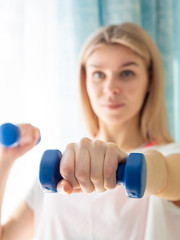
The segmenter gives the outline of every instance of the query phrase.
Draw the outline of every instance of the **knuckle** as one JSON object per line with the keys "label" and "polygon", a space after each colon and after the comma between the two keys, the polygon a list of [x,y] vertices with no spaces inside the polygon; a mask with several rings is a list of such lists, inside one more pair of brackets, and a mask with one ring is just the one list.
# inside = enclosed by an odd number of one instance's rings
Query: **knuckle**
{"label": "knuckle", "polygon": [[91,181],[93,184],[95,188],[95,191],[98,192],[104,192],[105,191],[103,179],[102,179],[98,177],[93,177],[92,176]]}
{"label": "knuckle", "polygon": [[24,126],[26,129],[30,130],[34,127],[29,123],[26,123]]}
{"label": "knuckle", "polygon": [[72,169],[69,165],[65,164],[63,164],[60,168],[60,172],[63,177],[66,178],[67,178],[73,174],[73,170]]}
{"label": "knuckle", "polygon": [[97,140],[92,141],[92,147],[95,148],[102,148],[103,147],[104,149],[105,145],[101,140],[95,139]]}
{"label": "knuckle", "polygon": [[116,181],[114,180],[115,181],[106,182],[105,185],[105,189],[110,189],[108,190],[113,189],[116,187]]}
{"label": "knuckle", "polygon": [[66,150],[70,150],[75,148],[75,143],[69,143],[68,145],[67,143]]}
{"label": "knuckle", "polygon": [[87,171],[86,173],[85,169],[81,169],[77,170],[75,175],[78,180],[80,181],[84,181],[87,177]]}
{"label": "knuckle", "polygon": [[89,138],[85,137],[86,138],[82,138],[79,143],[80,147],[82,147],[82,148],[87,146],[90,142],[91,140]]}
{"label": "knuckle", "polygon": [[107,145],[108,151],[112,152],[116,152],[117,150],[117,145],[113,143],[107,143]]}
{"label": "knuckle", "polygon": [[105,185],[101,186],[95,188],[96,192],[105,192],[107,189],[103,186]]}
{"label": "knuckle", "polygon": [[97,172],[93,172],[92,174],[91,172],[91,180],[92,182],[97,184],[98,183],[100,182],[100,176]]}
{"label": "knuckle", "polygon": [[111,178],[112,177],[114,173],[113,169],[109,167],[110,168],[108,168],[104,170],[104,174],[105,178]]}
{"label": "knuckle", "polygon": [[94,191],[94,187],[90,184],[88,186],[84,186],[83,191],[83,192],[88,193],[92,193]]}

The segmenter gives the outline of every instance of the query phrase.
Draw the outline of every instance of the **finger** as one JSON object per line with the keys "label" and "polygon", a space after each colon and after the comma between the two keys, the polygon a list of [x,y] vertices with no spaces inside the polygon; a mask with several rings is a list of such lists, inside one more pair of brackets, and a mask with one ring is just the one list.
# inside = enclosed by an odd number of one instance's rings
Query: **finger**
{"label": "finger", "polygon": [[64,179],[58,183],[57,186],[57,190],[59,193],[66,194],[71,194],[73,192],[73,188],[72,185],[66,180]]}
{"label": "finger", "polygon": [[117,150],[114,144],[108,143],[106,152],[105,156],[104,167],[104,187],[107,189],[111,189],[115,188],[116,184],[116,171],[118,163],[118,161]]}
{"label": "finger", "polygon": [[64,180],[60,181],[57,185],[57,191],[62,194],[68,195],[72,193],[81,193],[82,191],[83,190],[79,187],[80,188],[73,188],[71,184],[66,180]]}
{"label": "finger", "polygon": [[76,179],[75,174],[75,160],[76,162],[75,156],[75,145],[73,142],[72,144],[68,144],[62,156],[60,164],[60,173],[64,179],[66,179],[71,184],[73,188],[75,187],[79,187],[79,184]]}
{"label": "finger", "polygon": [[83,192],[88,193],[94,191],[94,187],[91,181],[90,180],[90,174],[91,160],[89,150],[88,148],[90,144],[90,139],[86,138],[83,138],[77,148],[76,153],[76,158],[75,175],[78,182]]}
{"label": "finger", "polygon": [[96,191],[98,192],[102,192],[106,190],[104,187],[104,160],[106,148],[105,144],[101,141],[99,140],[95,140],[91,142],[93,143],[92,144],[90,149],[91,155],[91,172],[90,176],[91,182],[92,182],[94,186]]}
{"label": "finger", "polygon": [[127,157],[127,153],[121,150],[117,145],[112,143],[108,143],[107,145],[107,149],[105,157],[104,168],[104,185],[106,189],[112,189],[116,187],[116,173],[118,165],[118,163],[124,163]]}
{"label": "finger", "polygon": [[19,145],[22,146],[23,146],[32,142],[34,142],[34,144],[36,144],[40,138],[40,133],[38,129],[30,124],[21,124],[20,126],[19,124],[20,133],[21,137],[20,135],[20,140]]}

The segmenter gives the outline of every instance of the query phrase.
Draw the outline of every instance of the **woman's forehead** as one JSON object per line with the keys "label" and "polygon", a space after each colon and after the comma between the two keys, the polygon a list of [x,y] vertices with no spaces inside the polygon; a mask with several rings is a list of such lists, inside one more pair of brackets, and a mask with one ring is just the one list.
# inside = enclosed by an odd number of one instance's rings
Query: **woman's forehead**
{"label": "woman's forehead", "polygon": [[115,44],[117,45],[105,45],[95,49],[90,55],[87,59],[86,64],[87,67],[93,66],[96,67],[102,67],[107,65],[107,64],[111,65],[112,63],[113,65],[116,64],[120,66],[118,67],[129,65],[138,65],[145,61],[141,57],[128,47],[127,46],[119,45]]}

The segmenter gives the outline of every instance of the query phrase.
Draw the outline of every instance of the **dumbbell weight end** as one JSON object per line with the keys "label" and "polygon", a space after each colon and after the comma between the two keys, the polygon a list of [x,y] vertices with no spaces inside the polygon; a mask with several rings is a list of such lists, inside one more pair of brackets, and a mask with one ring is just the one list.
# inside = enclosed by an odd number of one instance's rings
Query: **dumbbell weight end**
{"label": "dumbbell weight end", "polygon": [[18,145],[20,138],[20,132],[19,127],[16,126],[16,125],[9,123],[5,123],[0,126],[0,142],[3,146],[7,148],[16,147]]}
{"label": "dumbbell weight end", "polygon": [[43,155],[40,163],[39,174],[39,180],[41,184],[42,189],[46,192],[54,193],[57,192],[57,189],[56,189],[58,182],[62,180],[63,179],[59,172],[59,167],[62,154],[59,150],[46,150]]}
{"label": "dumbbell weight end", "polygon": [[118,165],[118,168],[116,174],[116,183],[119,184],[123,184],[125,187],[126,193],[128,197],[133,198],[142,198],[144,194],[146,188],[147,178],[147,167],[146,160],[143,154],[141,153],[130,153],[127,158],[125,163],[121,164]]}

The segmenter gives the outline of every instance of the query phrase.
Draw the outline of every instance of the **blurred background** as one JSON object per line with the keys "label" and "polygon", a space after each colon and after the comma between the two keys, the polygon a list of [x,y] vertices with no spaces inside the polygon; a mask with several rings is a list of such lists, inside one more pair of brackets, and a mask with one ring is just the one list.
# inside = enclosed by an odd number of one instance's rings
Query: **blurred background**
{"label": "blurred background", "polygon": [[165,89],[166,103],[168,111],[169,125],[172,135],[176,141],[180,141],[180,82],[179,78],[180,56],[180,0],[174,0],[62,0],[0,0],[0,123],[9,122],[16,124],[21,123],[31,123],[40,129],[42,139],[41,143],[15,163],[10,174],[3,204],[3,212],[2,221],[6,220],[17,204],[26,194],[38,173],[39,162],[45,149],[56,148],[63,150],[67,143],[78,140],[87,134],[81,120],[78,104],[78,82],[77,69],[80,50],[87,37],[99,27],[108,24],[118,24],[124,22],[135,22],[144,28],[152,37],[157,44],[162,54],[165,72]]}

